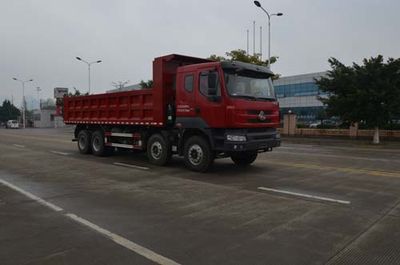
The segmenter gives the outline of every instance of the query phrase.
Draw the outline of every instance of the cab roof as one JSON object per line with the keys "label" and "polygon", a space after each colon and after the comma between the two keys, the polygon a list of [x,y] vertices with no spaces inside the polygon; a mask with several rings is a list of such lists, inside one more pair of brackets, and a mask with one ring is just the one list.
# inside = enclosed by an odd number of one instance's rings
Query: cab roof
{"label": "cab roof", "polygon": [[221,64],[222,68],[227,69],[247,70],[251,71],[260,72],[273,76],[274,74],[268,67],[264,66],[256,65],[254,64],[237,61],[222,61]]}

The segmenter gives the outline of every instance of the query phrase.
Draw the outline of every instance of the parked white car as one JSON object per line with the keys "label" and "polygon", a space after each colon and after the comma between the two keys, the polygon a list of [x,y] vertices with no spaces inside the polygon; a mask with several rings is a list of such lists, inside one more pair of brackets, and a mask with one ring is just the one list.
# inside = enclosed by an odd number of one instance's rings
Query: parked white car
{"label": "parked white car", "polygon": [[6,128],[11,129],[18,129],[19,127],[19,122],[16,120],[9,120],[8,122],[7,120],[6,127]]}
{"label": "parked white car", "polygon": [[321,126],[321,122],[319,121],[312,123],[309,125],[309,128],[317,128],[320,124]]}

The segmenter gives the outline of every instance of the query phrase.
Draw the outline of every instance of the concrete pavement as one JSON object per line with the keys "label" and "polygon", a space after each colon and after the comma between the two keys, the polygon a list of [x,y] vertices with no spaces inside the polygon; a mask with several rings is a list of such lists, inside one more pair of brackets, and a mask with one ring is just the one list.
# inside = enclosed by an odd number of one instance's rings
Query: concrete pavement
{"label": "concrete pavement", "polygon": [[26,130],[0,130],[0,179],[63,209],[58,213],[8,187],[0,184],[0,264],[153,264],[158,262],[113,241],[110,237],[71,219],[65,214],[73,214],[101,228],[179,264],[345,264],[349,263],[376,264],[393,264],[399,260],[400,206],[400,149],[362,148],[355,146],[320,145],[312,143],[288,143],[270,153],[262,154],[253,166],[246,168],[235,167],[229,159],[217,160],[211,172],[204,174],[190,172],[183,167],[182,159],[175,158],[169,167],[158,167],[148,164],[144,155],[124,152],[105,158],[79,154],[74,143],[70,141],[72,134],[70,129],[30,129]]}

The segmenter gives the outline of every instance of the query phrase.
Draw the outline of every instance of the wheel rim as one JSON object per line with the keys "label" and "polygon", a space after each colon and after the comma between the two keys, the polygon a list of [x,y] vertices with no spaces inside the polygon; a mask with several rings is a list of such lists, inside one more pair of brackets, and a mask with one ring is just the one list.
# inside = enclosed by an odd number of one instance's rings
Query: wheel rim
{"label": "wheel rim", "polygon": [[192,164],[197,166],[198,165],[202,162],[204,154],[202,148],[197,144],[193,144],[195,145],[190,146],[189,151],[189,160]]}
{"label": "wheel rim", "polygon": [[163,150],[162,151],[162,146],[160,142],[156,142],[152,143],[150,150],[151,150],[151,156],[155,159],[157,160],[161,158]]}
{"label": "wheel rim", "polygon": [[83,136],[82,135],[79,139],[79,143],[78,141],[80,149],[84,149],[86,146],[86,138]]}
{"label": "wheel rim", "polygon": [[100,150],[100,145],[101,145],[99,137],[94,137],[93,140],[93,150],[97,152],[98,151]]}

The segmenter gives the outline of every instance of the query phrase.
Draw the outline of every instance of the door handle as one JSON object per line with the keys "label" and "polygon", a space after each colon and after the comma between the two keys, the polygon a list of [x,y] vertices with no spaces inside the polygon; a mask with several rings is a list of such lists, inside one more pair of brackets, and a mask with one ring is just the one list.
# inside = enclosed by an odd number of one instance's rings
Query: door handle
{"label": "door handle", "polygon": [[200,108],[199,107],[195,107],[195,112],[196,114],[200,114]]}

